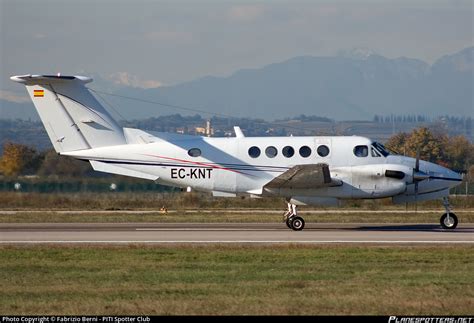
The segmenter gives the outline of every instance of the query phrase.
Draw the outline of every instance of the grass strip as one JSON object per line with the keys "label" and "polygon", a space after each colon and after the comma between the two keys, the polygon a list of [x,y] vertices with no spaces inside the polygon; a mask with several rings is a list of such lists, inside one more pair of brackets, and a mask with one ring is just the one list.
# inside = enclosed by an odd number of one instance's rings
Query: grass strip
{"label": "grass strip", "polygon": [[310,246],[306,245],[246,246],[201,245],[163,246],[130,245],[126,246],[0,246],[0,312],[11,314],[165,314],[217,315],[224,314],[301,314],[468,315],[474,307],[474,246]]}
{"label": "grass strip", "polygon": [[[132,222],[141,223],[270,223],[281,222],[283,212],[279,213],[245,213],[219,212],[219,209],[208,213],[189,213],[182,211],[178,211],[174,213],[163,214],[159,212],[149,213],[150,212],[128,214],[119,212],[103,213],[60,213],[44,211],[31,213],[27,212],[22,212],[11,214],[0,214],[0,223],[117,223],[128,223]],[[300,213],[307,223],[438,223],[439,219],[443,212],[434,210],[427,213],[415,212],[410,211],[405,213],[387,212],[374,213],[373,211],[366,213],[362,211],[359,213],[329,213],[317,214],[305,213],[303,209]],[[461,212],[457,213],[460,223],[474,223],[474,210],[471,212]]]}

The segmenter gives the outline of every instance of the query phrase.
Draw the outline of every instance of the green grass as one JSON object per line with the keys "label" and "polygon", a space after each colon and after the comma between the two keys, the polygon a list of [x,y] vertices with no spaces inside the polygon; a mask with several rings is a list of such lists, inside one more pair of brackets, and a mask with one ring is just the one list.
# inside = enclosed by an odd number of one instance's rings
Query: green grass
{"label": "green grass", "polygon": [[287,245],[258,247],[248,246],[144,246],[134,245],[110,247],[75,247],[36,246],[32,247],[0,246],[0,313],[17,314],[257,314],[307,314],[470,315],[474,306],[474,246],[317,246]]}
{"label": "green grass", "polygon": [[[225,198],[214,198],[208,193],[157,193],[153,192],[139,193],[121,193],[117,192],[101,193],[33,193],[11,192],[0,192],[0,210],[29,210],[33,209],[48,210],[75,210],[87,208],[89,210],[158,210],[164,205],[170,210],[230,208],[271,209],[277,208],[286,209],[286,204],[284,198],[251,198],[247,197]],[[406,205],[393,205],[390,199],[381,199],[379,200],[349,200],[341,202],[341,207],[365,210],[404,210]],[[450,201],[455,209],[474,209],[474,195],[470,196],[451,196]],[[418,202],[418,209],[426,209],[441,210],[442,206],[440,200]],[[317,209],[332,209],[324,206],[316,206]],[[410,204],[409,209],[414,211],[414,205]]]}

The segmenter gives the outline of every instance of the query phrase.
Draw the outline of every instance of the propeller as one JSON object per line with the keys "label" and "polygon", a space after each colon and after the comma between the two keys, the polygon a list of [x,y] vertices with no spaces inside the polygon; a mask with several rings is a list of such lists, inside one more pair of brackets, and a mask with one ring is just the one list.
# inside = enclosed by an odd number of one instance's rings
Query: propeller
{"label": "propeller", "polygon": [[424,180],[429,179],[433,177],[428,174],[422,171],[421,172],[419,168],[420,154],[420,149],[419,147],[417,148],[415,166],[413,169],[413,173],[412,178],[413,178],[413,182],[415,185],[415,196],[418,192],[418,183]]}
{"label": "propeller", "polygon": [[418,187],[418,183],[426,179],[430,179],[430,175],[422,171],[421,172],[419,168],[420,154],[420,148],[421,147],[417,146],[415,166],[413,170],[413,174],[412,176],[414,185],[415,197],[415,213],[417,210],[417,205]]}
{"label": "propeller", "polygon": [[[422,161],[421,165],[424,169],[420,171],[420,146],[417,147],[415,160],[413,164],[413,157],[411,160],[411,168],[410,165],[402,172],[400,168],[396,169],[389,169],[385,170],[385,177],[392,178],[399,180],[406,178],[405,183],[406,187],[405,196],[411,196],[411,201],[415,202],[415,207],[417,207],[418,194],[422,194],[425,192],[420,192],[420,187],[419,183],[426,180],[430,181],[435,180],[437,181],[431,186],[427,185],[427,193],[432,192],[431,188],[436,189],[442,188],[445,189],[455,186],[455,182],[459,182],[462,181],[461,177],[456,173],[446,168],[441,167],[431,163]],[[448,181],[447,185],[443,185],[440,181]]]}
{"label": "propeller", "polygon": [[420,180],[418,180],[418,176],[416,176],[420,173],[419,168],[420,151],[420,147],[419,146],[417,147],[416,158],[415,167],[413,171],[413,180],[415,183],[415,188],[414,186],[415,192],[415,214],[417,211],[417,204],[418,188],[418,184]]}

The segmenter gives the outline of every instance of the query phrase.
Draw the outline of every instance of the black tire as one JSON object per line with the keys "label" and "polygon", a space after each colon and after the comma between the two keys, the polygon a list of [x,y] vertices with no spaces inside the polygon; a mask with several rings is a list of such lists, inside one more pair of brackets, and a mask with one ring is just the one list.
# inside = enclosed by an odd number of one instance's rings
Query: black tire
{"label": "black tire", "polygon": [[440,221],[441,226],[443,229],[452,230],[456,228],[458,224],[458,220],[457,216],[453,213],[449,213],[449,220],[451,221],[448,221],[448,214],[446,213],[441,216]]}
{"label": "black tire", "polygon": [[291,224],[292,218],[287,218],[289,219],[285,219],[287,220],[285,221],[288,228],[292,229],[292,225]]}
{"label": "black tire", "polygon": [[290,222],[291,228],[292,229],[295,231],[299,231],[303,230],[303,229],[305,225],[305,221],[300,217],[293,217]]}

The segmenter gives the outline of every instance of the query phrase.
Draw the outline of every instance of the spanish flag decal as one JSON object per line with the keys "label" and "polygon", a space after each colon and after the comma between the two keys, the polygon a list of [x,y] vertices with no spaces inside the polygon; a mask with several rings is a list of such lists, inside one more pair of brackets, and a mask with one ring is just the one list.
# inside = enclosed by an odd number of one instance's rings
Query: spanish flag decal
{"label": "spanish flag decal", "polygon": [[34,97],[44,97],[44,90],[34,90]]}

